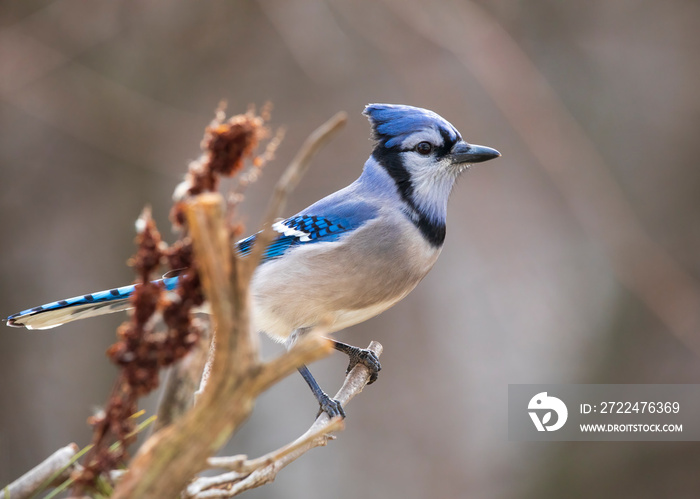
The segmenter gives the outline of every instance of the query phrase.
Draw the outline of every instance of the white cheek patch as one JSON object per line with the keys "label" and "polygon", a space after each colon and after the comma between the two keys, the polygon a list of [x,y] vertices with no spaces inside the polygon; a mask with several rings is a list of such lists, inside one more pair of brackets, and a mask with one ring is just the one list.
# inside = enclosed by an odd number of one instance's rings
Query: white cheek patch
{"label": "white cheek patch", "polygon": [[306,242],[310,241],[310,234],[306,232],[291,228],[283,224],[281,220],[272,225],[273,230],[285,236],[290,236],[297,237],[302,242]]}
{"label": "white cheek patch", "polygon": [[409,173],[414,184],[422,182],[432,176],[437,174],[436,170],[439,168],[439,165],[432,156],[425,156],[413,151],[402,152],[401,155],[403,165],[407,171]]}
{"label": "white cheek patch", "polygon": [[401,154],[403,164],[410,176],[413,189],[412,198],[416,206],[433,221],[444,221],[446,217],[447,201],[455,181],[460,172],[454,168],[450,161],[446,159],[437,162],[432,156],[423,156],[416,152],[410,151]]}
{"label": "white cheek patch", "polygon": [[441,147],[444,143],[443,137],[436,129],[431,127],[419,131],[410,135],[401,142],[401,149],[407,150],[412,149],[421,142],[426,141],[437,147]]}

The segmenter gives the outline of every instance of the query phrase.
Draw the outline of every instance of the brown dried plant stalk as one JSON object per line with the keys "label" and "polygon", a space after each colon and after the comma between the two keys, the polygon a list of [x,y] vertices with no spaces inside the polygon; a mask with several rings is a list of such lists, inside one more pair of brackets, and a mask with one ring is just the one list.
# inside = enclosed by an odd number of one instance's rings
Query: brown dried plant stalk
{"label": "brown dried plant stalk", "polygon": [[[251,277],[265,245],[263,236],[254,250],[244,261],[231,251],[231,230],[225,222],[223,197],[214,193],[203,193],[181,202],[182,221],[186,223],[193,243],[195,259],[205,294],[210,305],[216,332],[216,344],[210,376],[205,389],[196,406],[172,424],[153,435],[141,448],[114,492],[114,498],[176,497],[196,473],[207,467],[207,459],[221,447],[248,416],[258,395],[301,365],[327,355],[332,347],[328,341],[316,335],[310,335],[288,352],[264,364],[259,358],[256,332],[251,331],[249,322],[248,289]],[[309,139],[278,185],[266,221],[266,226],[279,216],[287,194],[306,168],[312,155],[345,121],[344,115],[337,115]]]}
{"label": "brown dried plant stalk", "polygon": [[[76,493],[85,488],[95,488],[97,481],[126,461],[128,445],[136,438],[132,435],[136,420],[130,416],[137,411],[138,399],[158,387],[160,370],[177,362],[190,352],[201,336],[200,323],[192,321],[191,311],[205,302],[183,211],[188,200],[198,195],[217,190],[221,176],[231,176],[243,170],[246,161],[259,165],[261,161],[253,156],[260,140],[268,136],[265,120],[252,111],[226,120],[221,108],[212,123],[207,127],[202,143],[203,155],[191,164],[185,180],[178,188],[178,200],[173,208],[172,217],[177,226],[181,228],[182,238],[171,247],[164,244],[147,207],[138,221],[137,252],[130,262],[138,276],[137,285],[131,299],[133,310],[130,320],[121,325],[117,333],[118,341],[107,350],[108,356],[120,369],[113,389],[103,411],[89,419],[94,428],[92,449],[86,458],[84,467],[75,473]],[[163,284],[151,281],[166,261],[170,270],[186,270],[180,277],[174,298],[167,296]],[[166,326],[165,332],[155,325],[161,322]]]}

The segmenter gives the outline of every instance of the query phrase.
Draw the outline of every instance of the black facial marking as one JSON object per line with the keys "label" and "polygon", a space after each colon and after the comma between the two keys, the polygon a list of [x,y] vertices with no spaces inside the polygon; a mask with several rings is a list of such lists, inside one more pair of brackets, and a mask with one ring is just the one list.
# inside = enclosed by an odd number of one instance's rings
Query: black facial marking
{"label": "black facial marking", "polygon": [[413,201],[412,197],[413,191],[413,187],[409,173],[404,166],[399,155],[401,151],[396,148],[387,148],[382,144],[378,144],[373,151],[373,155],[376,161],[382,165],[396,183],[399,193],[404,201],[412,205]]}
{"label": "black facial marking", "polygon": [[444,243],[446,232],[446,227],[444,223],[437,223],[428,218],[425,214],[420,211],[413,200],[413,187],[409,173],[404,166],[399,155],[402,151],[397,148],[388,148],[384,146],[382,142],[377,145],[373,151],[373,155],[375,159],[388,173],[394,181],[398,191],[402,199],[407,205],[406,215],[420,231],[423,236],[432,246],[439,247]]}
{"label": "black facial marking", "polygon": [[462,139],[458,136],[455,138],[451,137],[447,130],[440,128],[440,133],[443,139],[443,145],[436,148],[436,157],[441,158],[450,153],[455,144]]}

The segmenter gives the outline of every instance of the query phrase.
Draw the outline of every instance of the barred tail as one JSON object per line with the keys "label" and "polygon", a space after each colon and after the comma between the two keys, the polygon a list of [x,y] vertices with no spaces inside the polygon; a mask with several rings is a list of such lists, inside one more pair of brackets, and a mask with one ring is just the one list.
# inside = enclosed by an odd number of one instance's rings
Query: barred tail
{"label": "barred tail", "polygon": [[[98,316],[126,310],[132,308],[130,298],[134,291],[135,285],[121,287],[57,301],[20,312],[7,318],[7,326],[24,327],[28,329],[49,329],[75,320]],[[154,282],[162,282],[167,290],[175,289],[179,277],[171,277]]]}

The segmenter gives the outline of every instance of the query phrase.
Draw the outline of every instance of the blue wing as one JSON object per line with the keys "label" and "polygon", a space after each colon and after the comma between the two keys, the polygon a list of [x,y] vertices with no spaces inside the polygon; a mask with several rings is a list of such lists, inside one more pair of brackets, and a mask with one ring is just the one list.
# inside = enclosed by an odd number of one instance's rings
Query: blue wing
{"label": "blue wing", "polygon": [[[265,252],[261,263],[281,256],[293,247],[313,243],[338,240],[343,234],[356,228],[358,223],[346,218],[333,219],[311,215],[298,215],[279,222],[275,223],[272,228],[281,234],[270,244]],[[256,234],[237,242],[237,250],[240,255],[245,256],[249,254],[257,236]]]}

